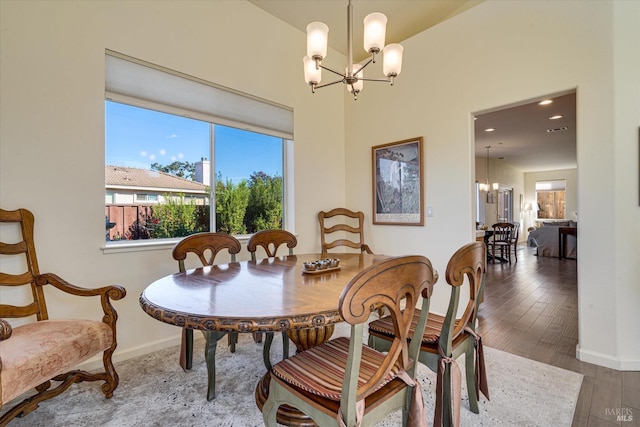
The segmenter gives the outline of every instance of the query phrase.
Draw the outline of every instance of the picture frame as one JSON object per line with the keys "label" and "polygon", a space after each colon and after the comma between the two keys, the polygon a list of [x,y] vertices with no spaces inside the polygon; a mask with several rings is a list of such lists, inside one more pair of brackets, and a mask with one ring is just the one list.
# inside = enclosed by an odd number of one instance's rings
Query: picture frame
{"label": "picture frame", "polygon": [[423,137],[413,138],[372,147],[373,207],[373,224],[382,225],[397,225],[424,226],[424,195],[423,146]]}

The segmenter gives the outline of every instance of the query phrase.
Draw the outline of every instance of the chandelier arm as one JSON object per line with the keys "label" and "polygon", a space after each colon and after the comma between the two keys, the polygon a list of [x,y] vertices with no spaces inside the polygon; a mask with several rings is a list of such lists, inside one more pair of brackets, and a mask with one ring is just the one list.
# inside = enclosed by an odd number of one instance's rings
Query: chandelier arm
{"label": "chandelier arm", "polygon": [[[373,62],[373,59],[371,57],[367,62],[358,69],[354,74],[355,75],[356,75],[366,67]],[[359,78],[359,79],[364,80],[364,79]]]}
{"label": "chandelier arm", "polygon": [[332,85],[343,82],[343,80],[336,80],[336,81],[328,83],[321,85],[314,85],[314,88],[317,89]]}
{"label": "chandelier arm", "polygon": [[389,83],[393,81],[390,79],[381,79],[363,78],[357,78],[360,80],[365,81],[380,82],[384,82]]}
{"label": "chandelier arm", "polygon": [[333,73],[342,77],[343,78],[347,77],[344,74],[327,67],[324,66],[320,64],[319,66],[323,69]]}

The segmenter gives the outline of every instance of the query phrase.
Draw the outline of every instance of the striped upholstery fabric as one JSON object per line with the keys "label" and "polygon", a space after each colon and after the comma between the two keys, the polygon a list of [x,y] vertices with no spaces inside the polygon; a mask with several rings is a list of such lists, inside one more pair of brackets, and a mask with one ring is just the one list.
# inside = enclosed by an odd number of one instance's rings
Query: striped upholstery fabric
{"label": "striped upholstery fabric", "polygon": [[[295,355],[276,364],[273,368],[273,374],[282,380],[294,386],[311,393],[336,401],[340,400],[349,349],[349,338],[341,337]],[[363,346],[362,358],[358,381],[358,387],[362,386],[374,375],[386,355],[367,346]],[[398,376],[398,371],[394,370],[380,383],[376,390],[380,388]]]}
{"label": "striped upholstery fabric", "polygon": [[[434,313],[429,313],[426,328],[422,340],[422,344],[427,345],[438,343],[445,317]],[[394,337],[394,329],[391,317],[389,316],[374,321],[369,324],[369,330],[377,333],[391,337]],[[409,338],[412,338],[421,313],[420,309],[416,309],[411,324]]]}

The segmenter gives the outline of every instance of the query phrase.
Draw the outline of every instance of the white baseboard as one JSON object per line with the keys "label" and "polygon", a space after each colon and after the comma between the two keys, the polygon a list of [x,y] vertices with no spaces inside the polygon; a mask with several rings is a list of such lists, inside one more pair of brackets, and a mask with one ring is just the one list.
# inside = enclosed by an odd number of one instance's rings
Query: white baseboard
{"label": "white baseboard", "polygon": [[576,357],[581,361],[594,364],[616,370],[623,371],[640,371],[640,359],[617,358],[610,355],[600,353],[581,349],[579,345],[576,345]]}
{"label": "white baseboard", "polygon": [[[117,348],[113,356],[113,362],[116,363],[157,351],[173,346],[179,345],[181,341],[180,335],[166,338],[138,346],[132,347],[119,352]],[[101,352],[100,354],[78,365],[78,369],[89,371],[103,369],[102,354]],[[194,334],[194,339],[196,339],[198,334]]]}

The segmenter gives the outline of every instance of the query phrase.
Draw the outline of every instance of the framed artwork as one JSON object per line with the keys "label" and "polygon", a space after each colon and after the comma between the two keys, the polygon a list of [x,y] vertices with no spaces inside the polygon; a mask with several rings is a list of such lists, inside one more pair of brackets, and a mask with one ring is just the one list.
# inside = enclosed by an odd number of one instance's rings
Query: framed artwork
{"label": "framed artwork", "polygon": [[423,137],[414,138],[372,147],[373,173],[373,224],[388,225],[411,225],[420,226],[424,225],[423,157]]}

